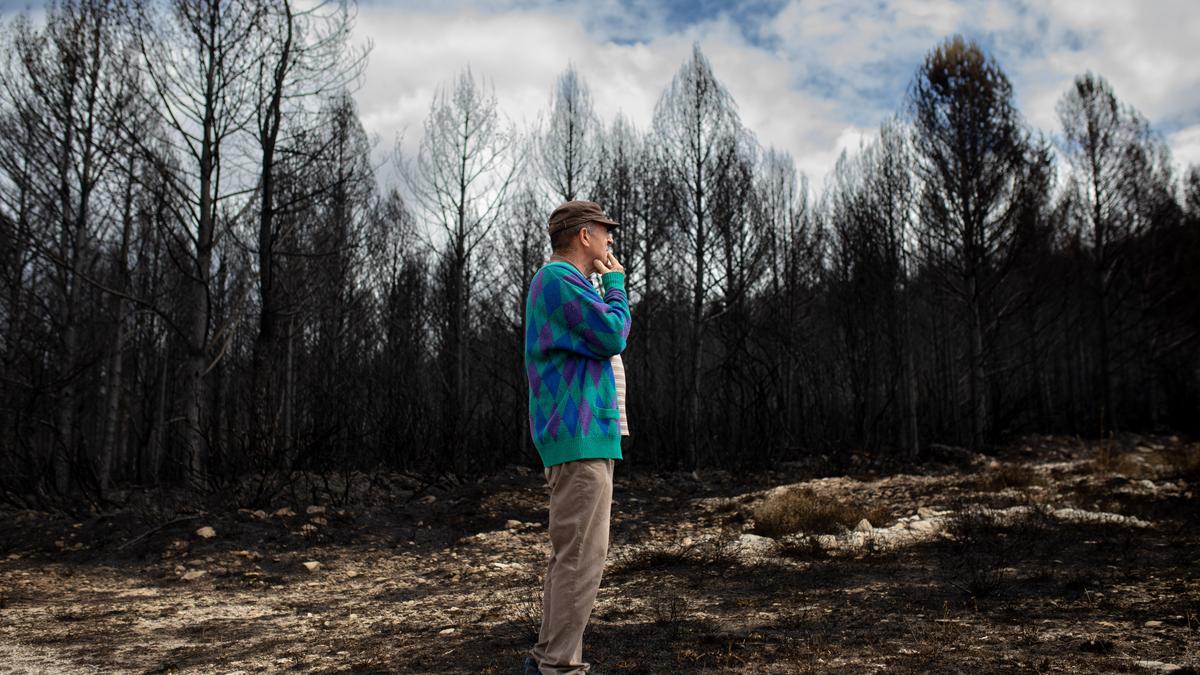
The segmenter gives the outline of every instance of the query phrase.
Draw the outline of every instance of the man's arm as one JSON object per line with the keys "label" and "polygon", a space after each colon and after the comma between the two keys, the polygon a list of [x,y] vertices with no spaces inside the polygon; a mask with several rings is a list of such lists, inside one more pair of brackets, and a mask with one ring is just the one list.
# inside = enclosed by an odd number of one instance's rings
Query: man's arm
{"label": "man's arm", "polygon": [[567,350],[595,359],[605,359],[624,351],[630,329],[631,319],[622,271],[608,271],[601,276],[605,291],[602,299],[586,280],[568,272],[556,272],[544,282],[548,286],[553,284],[555,288],[544,288],[541,298],[549,321],[543,326],[538,339],[542,346]]}

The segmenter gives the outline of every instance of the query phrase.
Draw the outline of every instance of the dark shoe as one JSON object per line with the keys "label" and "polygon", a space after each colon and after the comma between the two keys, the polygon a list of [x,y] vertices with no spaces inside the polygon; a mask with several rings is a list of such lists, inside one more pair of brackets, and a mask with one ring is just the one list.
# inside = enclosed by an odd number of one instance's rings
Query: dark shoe
{"label": "dark shoe", "polygon": [[540,673],[537,662],[530,656],[526,656],[524,661],[522,675],[540,675]]}

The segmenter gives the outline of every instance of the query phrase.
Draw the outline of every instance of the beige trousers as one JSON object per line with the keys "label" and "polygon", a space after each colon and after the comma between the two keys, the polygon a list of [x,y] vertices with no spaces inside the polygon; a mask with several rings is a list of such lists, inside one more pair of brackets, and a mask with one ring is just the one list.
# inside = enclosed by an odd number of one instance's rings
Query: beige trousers
{"label": "beige trousers", "polygon": [[582,660],[582,638],[597,595],[607,554],[615,459],[596,458],[572,461],[544,468],[547,484],[550,489],[549,524],[551,551],[544,582],[542,623],[537,644],[530,651],[543,675],[587,673],[591,666]]}

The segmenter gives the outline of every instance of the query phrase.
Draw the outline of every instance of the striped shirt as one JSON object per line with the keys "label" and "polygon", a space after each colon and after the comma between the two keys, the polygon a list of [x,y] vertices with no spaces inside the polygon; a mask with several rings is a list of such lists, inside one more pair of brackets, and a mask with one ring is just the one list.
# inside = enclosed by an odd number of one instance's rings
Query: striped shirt
{"label": "striped shirt", "polygon": [[[622,359],[620,354],[611,356],[610,361],[613,369],[618,401],[620,435],[625,436],[630,435],[626,410],[626,378]],[[592,273],[590,280],[596,288],[598,293],[603,293],[599,274]]]}

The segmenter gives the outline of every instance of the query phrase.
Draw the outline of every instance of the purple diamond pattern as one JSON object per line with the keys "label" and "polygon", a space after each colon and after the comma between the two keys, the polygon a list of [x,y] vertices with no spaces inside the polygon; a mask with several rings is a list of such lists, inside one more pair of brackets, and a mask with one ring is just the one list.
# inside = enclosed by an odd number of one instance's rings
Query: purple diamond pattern
{"label": "purple diamond pattern", "polygon": [[605,282],[617,282],[601,297],[575,268],[560,264],[549,264],[542,267],[531,281],[526,300],[525,363],[529,389],[529,423],[531,435],[540,452],[544,443],[571,438],[579,439],[604,438],[607,446],[619,429],[615,419],[596,416],[599,409],[611,410],[616,399],[615,382],[608,356],[623,350],[630,326],[628,304],[618,276]]}

